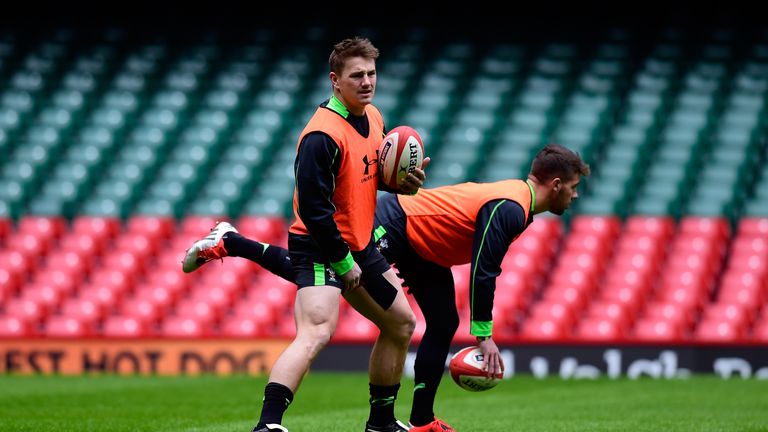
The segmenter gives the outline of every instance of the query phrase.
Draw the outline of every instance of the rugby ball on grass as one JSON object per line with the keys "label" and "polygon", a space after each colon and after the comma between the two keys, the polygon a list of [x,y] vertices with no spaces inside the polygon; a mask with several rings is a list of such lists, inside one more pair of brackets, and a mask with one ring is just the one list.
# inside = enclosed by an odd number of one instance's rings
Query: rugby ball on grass
{"label": "rugby ball on grass", "polygon": [[[479,347],[475,346],[471,346],[462,349],[455,354],[451,359],[449,365],[450,374],[454,381],[461,387],[466,390],[476,392],[488,390],[496,386],[503,379],[503,372],[495,375],[489,378],[483,370],[483,354]],[[502,372],[504,367],[502,362]]]}
{"label": "rugby ball on grass", "polygon": [[379,174],[383,183],[392,189],[400,189],[400,185],[404,180],[409,172],[421,167],[424,156],[424,147],[422,139],[416,130],[408,126],[398,126],[388,132],[381,143],[379,150]]}

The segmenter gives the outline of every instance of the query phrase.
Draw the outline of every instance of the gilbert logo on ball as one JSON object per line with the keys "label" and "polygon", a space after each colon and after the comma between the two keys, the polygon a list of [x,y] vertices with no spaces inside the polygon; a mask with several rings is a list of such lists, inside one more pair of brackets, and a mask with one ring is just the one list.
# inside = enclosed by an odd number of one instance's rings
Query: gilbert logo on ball
{"label": "gilbert logo on ball", "polygon": [[475,392],[488,390],[494,387],[502,380],[504,367],[502,363],[502,373],[499,373],[489,378],[486,373],[482,368],[483,364],[483,355],[479,347],[471,346],[462,349],[455,354],[451,359],[449,365],[450,374],[454,381],[461,387],[466,390]]}
{"label": "gilbert logo on ball", "polygon": [[408,126],[398,126],[391,130],[384,138],[379,149],[379,174],[383,183],[392,189],[398,189],[408,174],[416,168],[420,168],[424,157],[424,147],[422,139],[416,130]]}

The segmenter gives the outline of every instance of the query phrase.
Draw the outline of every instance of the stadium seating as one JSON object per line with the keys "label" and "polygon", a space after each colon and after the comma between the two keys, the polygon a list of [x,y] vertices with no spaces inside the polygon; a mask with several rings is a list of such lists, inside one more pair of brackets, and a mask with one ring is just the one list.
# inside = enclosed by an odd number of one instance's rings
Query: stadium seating
{"label": "stadium seating", "polygon": [[[501,265],[494,301],[494,332],[508,340],[764,342],[768,339],[768,193],[765,40],[746,35],[711,43],[708,36],[682,40],[664,31],[640,43],[613,33],[567,42],[552,39],[488,41],[441,39],[425,28],[397,38],[382,34],[376,102],[390,128],[403,123],[417,128],[433,161],[428,170],[427,187],[459,182],[525,178],[538,148],[556,141],[578,151],[591,166],[593,174],[582,182],[579,201],[560,219],[543,213],[512,245]],[[212,39],[83,40],[70,38],[32,41],[24,33],[2,38],[7,54],[0,58],[0,277],[0,337],[202,337],[291,337],[295,332],[291,315],[296,287],[243,258],[211,263],[191,276],[179,271],[185,249],[221,220],[233,221],[241,233],[259,241],[286,246],[286,229],[291,220],[296,139],[310,113],[330,94],[322,54],[330,42],[322,29],[310,38],[253,37],[222,44]],[[468,331],[469,265],[453,268],[461,325],[456,342],[472,342]],[[353,341],[372,340],[376,331],[343,302],[338,338]]]}

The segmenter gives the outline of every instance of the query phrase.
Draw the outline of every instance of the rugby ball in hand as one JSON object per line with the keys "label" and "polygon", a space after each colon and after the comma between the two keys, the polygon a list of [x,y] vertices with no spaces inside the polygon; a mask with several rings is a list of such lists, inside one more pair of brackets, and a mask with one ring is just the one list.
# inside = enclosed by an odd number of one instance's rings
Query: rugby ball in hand
{"label": "rugby ball in hand", "polygon": [[[462,349],[455,354],[451,359],[449,365],[450,374],[454,381],[462,388],[469,391],[476,392],[488,390],[496,386],[503,379],[503,372],[495,375],[489,378],[483,370],[483,354],[479,347],[475,346],[471,346]],[[502,363],[502,372],[504,368]]]}
{"label": "rugby ball in hand", "polygon": [[381,143],[379,150],[379,174],[383,183],[387,185],[389,188],[397,190],[405,179],[408,173],[412,171],[416,168],[421,168],[422,163],[424,156],[424,147],[422,139],[416,130],[408,126],[398,126],[388,132]]}

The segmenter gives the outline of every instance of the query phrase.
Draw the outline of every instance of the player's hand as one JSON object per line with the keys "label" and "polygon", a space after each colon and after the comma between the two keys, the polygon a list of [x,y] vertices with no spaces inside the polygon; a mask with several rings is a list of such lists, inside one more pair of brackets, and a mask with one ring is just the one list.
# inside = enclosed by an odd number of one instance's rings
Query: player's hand
{"label": "player's hand", "polygon": [[353,267],[348,271],[340,276],[344,284],[344,292],[346,293],[359,287],[360,286],[361,270],[358,264],[354,261]]}
{"label": "player's hand", "polygon": [[484,361],[483,362],[483,368],[489,378],[495,375],[503,372],[501,359],[499,349],[491,337],[477,343],[482,352]]}
{"label": "player's hand", "polygon": [[425,170],[430,161],[430,157],[424,157],[421,168],[414,168],[407,176],[400,185],[400,188],[403,193],[413,195],[422,187],[426,179]]}

